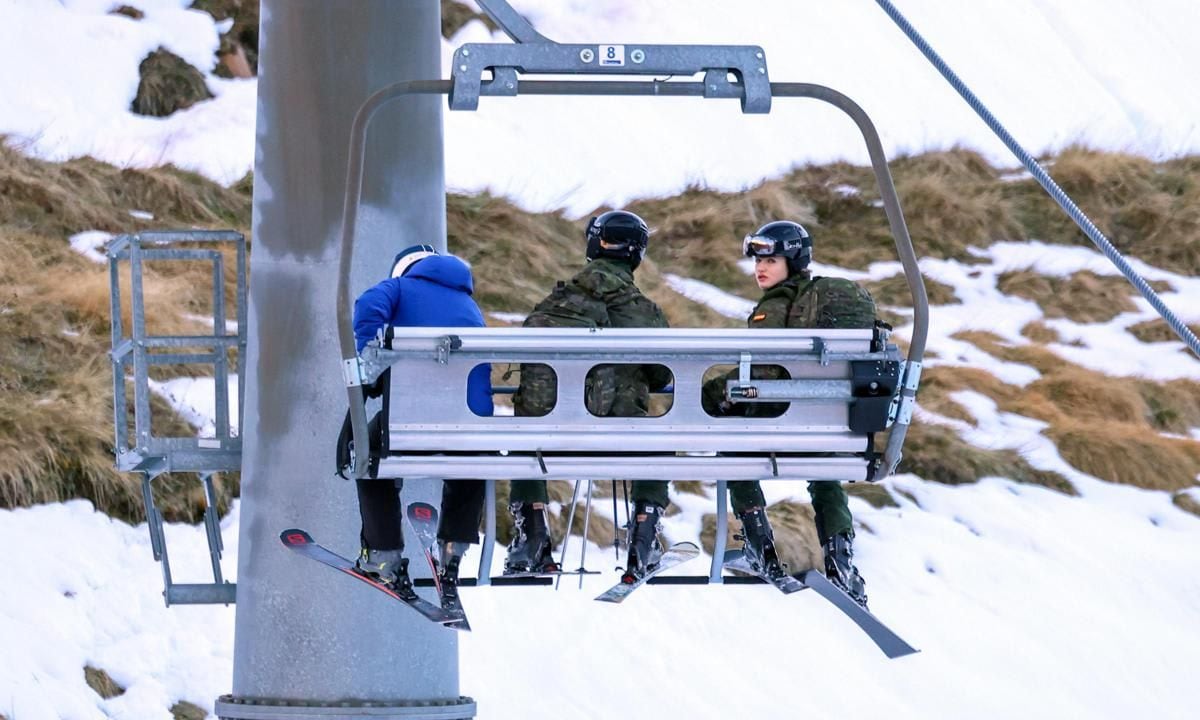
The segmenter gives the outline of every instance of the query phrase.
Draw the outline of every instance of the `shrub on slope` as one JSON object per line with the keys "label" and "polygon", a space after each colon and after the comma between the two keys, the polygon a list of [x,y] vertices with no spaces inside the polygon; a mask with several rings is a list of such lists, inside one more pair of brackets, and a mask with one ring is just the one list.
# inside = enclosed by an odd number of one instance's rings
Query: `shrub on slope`
{"label": "shrub on slope", "polygon": [[[83,497],[115,517],[132,521],[144,519],[139,482],[135,476],[117,473],[113,466],[112,375],[107,355],[110,346],[108,269],[70,249],[66,237],[82,230],[118,231],[143,228],[249,225],[249,184],[227,189],[177,169],[122,170],[85,158],[58,164],[35,161],[0,143],[0,255],[6,259],[0,266],[0,385],[0,506],[9,507]],[[191,263],[150,263],[146,273],[147,300],[157,331],[183,333],[199,329],[183,313],[208,311],[210,271]],[[156,481],[162,511],[170,519],[196,520],[204,505],[200,485],[188,476],[165,476]],[[156,433],[191,436],[195,432],[156,397],[152,407]],[[237,492],[236,477],[217,481],[222,505]],[[154,220],[135,219],[129,210],[150,212]]]}

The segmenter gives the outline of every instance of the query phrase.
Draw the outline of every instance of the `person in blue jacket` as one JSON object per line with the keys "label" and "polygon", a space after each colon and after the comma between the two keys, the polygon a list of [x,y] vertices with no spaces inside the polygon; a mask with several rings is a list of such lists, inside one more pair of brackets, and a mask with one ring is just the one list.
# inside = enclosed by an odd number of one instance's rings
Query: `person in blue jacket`
{"label": "person in blue jacket", "polygon": [[[430,245],[415,245],[398,253],[389,278],[368,289],[355,301],[354,329],[359,353],[383,326],[404,327],[439,326],[484,327],[483,315],[473,299],[473,280],[469,267],[458,257],[440,254]],[[396,587],[411,587],[407,558],[403,558],[402,506],[399,495],[404,480],[360,479],[357,483],[362,529],[357,570]],[[477,543],[486,487],[484,480],[458,480],[443,482],[442,510],[438,534],[440,548],[439,569],[444,592],[455,592],[459,563],[470,543]],[[468,378],[468,407],[479,416],[493,415],[489,364],[474,368]]]}

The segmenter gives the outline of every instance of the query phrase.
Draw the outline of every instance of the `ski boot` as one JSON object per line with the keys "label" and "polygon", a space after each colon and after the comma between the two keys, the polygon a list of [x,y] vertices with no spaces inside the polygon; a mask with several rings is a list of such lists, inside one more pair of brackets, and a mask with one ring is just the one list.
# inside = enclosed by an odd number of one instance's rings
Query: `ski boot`
{"label": "ski boot", "polygon": [[409,559],[402,556],[403,549],[385,550],[374,550],[363,547],[355,564],[355,569],[359,574],[381,583],[399,594],[404,595],[412,592],[412,582],[408,572]]}
{"label": "ski boot", "polygon": [[773,534],[765,508],[756,507],[739,514],[742,525],[742,534],[736,538],[743,542],[742,553],[752,568],[773,580],[786,574],[779,560],[773,540]]}
{"label": "ski boot", "polygon": [[543,503],[512,502],[508,507],[514,521],[514,537],[509,546],[504,569],[504,575],[555,572],[559,569],[552,557],[547,514]]}
{"label": "ski boot", "polygon": [[440,544],[439,558],[437,564],[438,583],[440,588],[440,593],[443,598],[454,600],[458,599],[458,589],[459,569],[462,557],[468,546],[468,543],[459,543],[442,540]]}
{"label": "ski boot", "polygon": [[867,607],[867,596],[865,592],[865,581],[853,564],[852,535],[844,533],[831,537],[823,547],[826,575],[830,582],[846,593],[866,610]]}
{"label": "ski boot", "polygon": [[628,531],[629,549],[625,573],[621,580],[626,583],[633,583],[657,566],[663,554],[663,547],[658,537],[658,533],[661,527],[659,522],[664,509],[657,505],[646,503],[639,507],[632,526]]}

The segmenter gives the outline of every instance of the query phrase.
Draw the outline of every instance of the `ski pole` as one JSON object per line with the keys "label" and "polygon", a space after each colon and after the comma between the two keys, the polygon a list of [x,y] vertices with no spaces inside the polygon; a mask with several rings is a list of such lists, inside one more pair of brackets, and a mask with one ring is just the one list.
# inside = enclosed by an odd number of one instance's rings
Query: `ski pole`
{"label": "ski pole", "polygon": [[616,480],[611,480],[611,486],[613,510],[614,544],[614,556],[618,563],[620,562],[619,549],[619,542],[616,528],[619,527],[618,520],[618,511],[616,487]]}
{"label": "ski pole", "polygon": [[588,482],[584,521],[583,534],[581,546],[581,554],[579,572],[579,589],[582,589],[583,578],[583,574],[586,570],[585,564],[592,497],[593,481],[589,480]]}
{"label": "ski pole", "polygon": [[561,574],[565,561],[570,534],[573,527],[573,523],[580,481],[576,479],[573,491],[567,526],[564,537],[562,550],[560,555],[559,568],[559,574],[555,582],[555,589],[557,590],[561,581]]}

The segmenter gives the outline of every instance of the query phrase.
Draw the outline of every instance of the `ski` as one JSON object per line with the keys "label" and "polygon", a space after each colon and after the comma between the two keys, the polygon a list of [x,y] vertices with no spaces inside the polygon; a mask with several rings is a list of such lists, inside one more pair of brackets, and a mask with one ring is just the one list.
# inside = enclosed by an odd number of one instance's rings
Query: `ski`
{"label": "ski", "polygon": [[775,587],[785,594],[789,594],[806,589],[806,585],[794,577],[785,573],[777,577],[772,577],[754,568],[746,558],[741,549],[726,550],[723,560],[723,566],[728,569],[756,576]]}
{"label": "ski", "polygon": [[[689,542],[682,542],[672,546],[664,552],[657,565],[643,576],[624,576],[619,583],[595,598],[598,602],[620,603],[650,579],[668,569],[695,558],[699,555],[699,547]],[[626,577],[632,578],[627,583]]]}
{"label": "ski", "polygon": [[888,658],[893,659],[920,652],[910,645],[842,590],[832,583],[822,574],[815,570],[810,570],[799,575],[797,580],[806,586],[810,587],[840,610],[866,633],[871,640],[881,649]]}
{"label": "ski", "polygon": [[470,632],[470,627],[456,587],[452,593],[446,593],[441,585],[436,551],[439,511],[429,503],[421,502],[414,502],[407,505],[406,516],[420,544],[426,560],[432,572],[433,583],[438,595],[442,609],[455,618],[447,627]]}
{"label": "ski", "polygon": [[831,603],[864,631],[873,642],[891,659],[919,652],[887,627],[867,610],[816,570],[807,571],[796,576],[786,575],[773,579],[755,570],[746,559],[740,549],[726,551],[723,564],[726,568],[754,575],[773,585],[785,594],[790,594],[810,587]]}
{"label": "ski", "polygon": [[401,593],[386,585],[356,571],[354,561],[340,555],[315,542],[305,530],[293,528],[282,531],[279,538],[285,546],[294,551],[353,577],[379,590],[409,606],[431,621],[441,624],[453,623],[458,619],[436,605],[421,598],[413,591]]}

